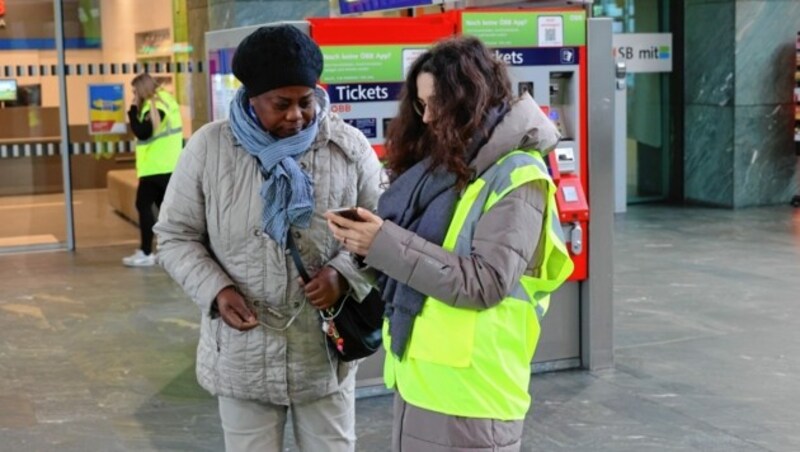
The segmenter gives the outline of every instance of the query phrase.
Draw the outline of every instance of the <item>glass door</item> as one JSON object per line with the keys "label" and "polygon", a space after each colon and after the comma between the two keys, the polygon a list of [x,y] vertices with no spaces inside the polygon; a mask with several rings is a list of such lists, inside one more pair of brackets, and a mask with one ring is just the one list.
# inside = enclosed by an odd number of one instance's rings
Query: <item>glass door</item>
{"label": "glass door", "polygon": [[[64,41],[57,39],[64,24],[55,18],[61,5],[49,0],[6,0],[0,18],[6,25],[0,28],[0,136],[0,214],[4,220],[0,224],[0,252],[72,247],[71,206],[64,187],[69,185],[69,172],[60,148],[63,137],[61,123],[62,92],[58,74],[60,44],[75,45],[80,42],[80,37],[68,35]],[[73,23],[79,22],[76,16]]]}
{"label": "glass door", "polygon": [[[673,144],[670,133],[671,127],[671,95],[670,84],[672,73],[628,73],[627,78],[627,204],[667,200],[670,192],[670,163],[673,150]],[[661,33],[670,31],[669,18],[669,0],[599,0],[593,7],[594,15],[613,18],[614,33]]]}
{"label": "glass door", "polygon": [[[92,0],[64,0],[66,22],[70,16],[82,18],[82,46],[66,49],[66,60],[69,73],[67,80],[67,106],[75,213],[76,244],[81,247],[119,246],[120,258],[141,248],[140,214],[137,208],[137,192],[139,181],[136,169],[136,147],[139,141],[131,126],[128,113],[134,101],[133,79],[145,73],[179,104],[183,137],[187,140],[193,130],[193,84],[201,76],[202,65],[190,57],[194,47],[189,42],[187,0],[140,0],[134,1]],[[197,36],[201,39],[205,30],[198,30]],[[199,91],[194,96],[206,96],[205,91]],[[157,216],[157,209],[154,204],[150,210]],[[205,83],[195,83],[201,90]],[[151,136],[159,132],[151,130]]]}

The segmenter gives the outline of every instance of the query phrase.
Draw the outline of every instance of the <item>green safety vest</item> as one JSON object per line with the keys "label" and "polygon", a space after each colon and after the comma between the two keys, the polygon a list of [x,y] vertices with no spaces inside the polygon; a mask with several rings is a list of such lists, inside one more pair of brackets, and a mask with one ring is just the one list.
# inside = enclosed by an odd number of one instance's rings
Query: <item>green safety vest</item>
{"label": "green safety vest", "polygon": [[391,338],[388,332],[388,322],[384,323],[383,334],[387,355],[384,366],[384,379],[388,388],[397,388],[405,401],[415,406],[447,415],[505,420],[523,420],[532,401],[528,391],[531,370],[530,366],[540,334],[540,322],[549,307],[549,296],[572,274],[573,264],[566,249],[555,201],[556,189],[539,152],[513,151],[467,187],[457,205],[443,244],[444,249],[462,256],[470,255],[474,230],[480,217],[511,191],[526,183],[542,180],[547,182],[548,190],[543,232],[538,245],[542,250],[542,264],[530,275],[524,275],[510,294],[494,307],[481,311],[453,307],[429,296],[417,317],[402,361],[391,352]]}
{"label": "green safety vest", "polygon": [[[172,173],[177,163],[183,144],[182,120],[180,107],[175,98],[163,89],[159,89],[156,94],[166,105],[166,113],[158,128],[149,139],[136,141],[136,168],[138,177]],[[146,115],[150,110],[152,102],[148,100],[140,112],[139,120],[143,122]]]}

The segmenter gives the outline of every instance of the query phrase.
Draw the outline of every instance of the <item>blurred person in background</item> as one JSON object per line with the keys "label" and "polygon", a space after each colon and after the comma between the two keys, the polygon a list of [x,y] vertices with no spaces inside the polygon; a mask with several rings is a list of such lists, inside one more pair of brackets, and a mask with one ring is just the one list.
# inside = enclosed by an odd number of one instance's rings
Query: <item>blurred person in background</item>
{"label": "blurred person in background", "polygon": [[154,209],[161,206],[172,173],[176,165],[183,146],[182,131],[182,119],[179,105],[173,96],[160,86],[154,78],[146,73],[135,76],[132,82],[134,100],[128,111],[129,122],[133,133],[137,139],[135,155],[138,184],[136,196],[136,206],[139,218],[140,239],[140,248],[130,256],[122,258],[123,264],[132,267],[152,266],[156,264],[156,256],[153,250],[153,228],[156,219]]}

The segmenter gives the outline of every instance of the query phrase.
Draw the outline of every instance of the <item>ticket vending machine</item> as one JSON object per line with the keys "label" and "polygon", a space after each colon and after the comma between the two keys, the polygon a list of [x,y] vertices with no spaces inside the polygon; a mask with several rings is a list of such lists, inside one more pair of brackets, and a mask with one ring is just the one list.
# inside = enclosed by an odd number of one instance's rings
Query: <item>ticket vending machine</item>
{"label": "ticket vending machine", "polygon": [[[399,95],[408,69],[415,59],[433,43],[443,38],[455,35],[457,26],[455,15],[448,14],[415,18],[312,18],[303,21],[279,22],[210,32],[206,33],[206,48],[208,56],[209,121],[228,118],[230,102],[241,84],[233,75],[231,65],[235,49],[244,38],[261,26],[289,24],[308,34],[320,45],[324,60],[324,69],[320,81],[330,97],[332,111],[363,132],[379,157],[384,155],[384,137],[387,126],[396,113]],[[385,392],[382,377],[384,355],[382,351],[360,363],[357,380],[360,395]]]}
{"label": "ticket vending machine", "polygon": [[[508,66],[515,93],[529,92],[561,131],[562,140],[548,158],[549,167],[558,189],[557,196],[561,225],[576,268],[568,281],[552,296],[532,370],[543,371],[583,367],[597,370],[613,364],[611,283],[612,279],[613,169],[613,101],[614,78],[611,54],[611,22],[607,19],[587,19],[584,9],[566,7],[562,9],[462,10],[410,18],[323,18],[291,23],[307,33],[322,47],[326,65],[321,79],[331,99],[331,109],[365,134],[378,155],[382,157],[386,126],[397,110],[397,99],[407,70],[419,54],[439,39],[463,33],[482,38]],[[229,68],[237,44],[258,26],[206,33],[212,120],[227,117],[226,107],[238,85]],[[360,396],[385,392],[382,383],[382,352],[362,362],[357,378]]]}
{"label": "ticket vending machine", "polygon": [[[610,162],[611,146],[601,139],[592,141],[592,131],[599,136],[603,130],[612,128],[603,124],[603,120],[611,120],[602,99],[606,98],[603,58],[611,49],[610,22],[599,28],[608,31],[607,36],[598,32],[597,48],[590,52],[588,42],[593,26],[582,8],[567,7],[559,9],[462,10],[411,18],[354,18],[310,19],[312,36],[322,47],[327,60],[323,78],[337,112],[367,135],[379,155],[383,154],[383,141],[386,125],[396,109],[397,101],[371,98],[383,92],[390,98],[399,93],[406,70],[421,51],[436,40],[452,35],[469,34],[479,37],[493,49],[498,57],[507,63],[515,94],[530,92],[561,132],[562,140],[548,158],[549,167],[558,189],[557,199],[562,227],[575,268],[568,281],[553,295],[533,367],[537,371],[584,367],[599,368],[611,364],[610,275],[610,213],[599,212],[601,221],[594,230],[597,241],[590,240],[590,159],[602,163]],[[360,390],[380,381],[382,356],[376,356],[363,363],[359,373]],[[601,270],[590,279],[590,257],[592,249]],[[603,171],[594,180],[596,187],[606,183],[612,173]],[[603,207],[604,192],[613,197],[613,190],[594,194],[595,205]],[[597,71],[595,89],[590,89],[588,73]],[[593,117],[590,99],[596,99],[597,111]],[[607,87],[613,90],[613,77]],[[589,67],[594,57],[595,69]],[[597,126],[590,131],[590,122]]]}
{"label": "ticket vending machine", "polygon": [[324,67],[321,82],[326,88],[331,101],[331,110],[364,133],[380,158],[384,155],[384,139],[388,124],[396,114],[399,96],[408,70],[417,57],[436,41],[455,34],[456,28],[455,18],[451,15],[437,15],[414,18],[310,18],[311,36],[320,45],[324,59]]}
{"label": "ticket vending machine", "polygon": [[209,104],[209,112],[208,117],[209,121],[221,120],[228,117],[230,103],[241,84],[234,76],[232,70],[232,61],[236,48],[243,39],[261,26],[274,26],[284,24],[292,25],[306,34],[310,34],[310,24],[306,21],[283,21],[259,25],[206,32],[205,37],[205,46],[207,54],[207,84]]}
{"label": "ticket vending machine", "polygon": [[590,211],[587,199],[588,167],[587,49],[586,41],[587,21],[585,10],[578,8],[559,9],[467,10],[459,12],[460,33],[476,36],[493,49],[497,57],[506,62],[515,94],[529,93],[558,128],[562,137],[556,149],[548,155],[547,163],[557,188],[556,197],[563,231],[569,252],[575,264],[575,269],[568,282],[553,295],[548,313],[543,324],[543,332],[535,357],[534,368],[553,369],[579,367],[581,363],[580,283],[588,277],[588,234]]}
{"label": "ticket vending machine", "polygon": [[[384,139],[388,124],[397,112],[399,96],[408,70],[418,56],[436,41],[454,35],[456,31],[455,15],[436,15],[410,18],[309,18],[311,37],[320,45],[324,59],[324,68],[321,80],[331,98],[331,109],[349,123],[363,132],[380,158],[384,155]],[[360,396],[385,392],[382,378],[384,354],[382,350],[360,363],[357,377],[357,385]]]}

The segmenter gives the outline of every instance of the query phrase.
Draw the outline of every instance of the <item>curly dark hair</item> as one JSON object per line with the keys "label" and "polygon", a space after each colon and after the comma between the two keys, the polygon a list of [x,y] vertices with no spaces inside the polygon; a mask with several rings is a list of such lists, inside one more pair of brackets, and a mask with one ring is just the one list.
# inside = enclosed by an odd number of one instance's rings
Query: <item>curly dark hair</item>
{"label": "curly dark hair", "polygon": [[[512,97],[511,85],[505,65],[478,39],[470,36],[462,36],[441,41],[418,58],[410,69],[400,96],[398,115],[390,122],[386,136],[387,164],[391,181],[426,157],[430,156],[434,167],[442,166],[457,176],[457,187],[463,188],[469,180],[471,173],[465,153],[471,141],[483,123],[485,114],[491,109],[510,102]],[[418,100],[417,79],[421,73],[429,73],[434,79],[434,95],[429,103],[435,114],[429,124],[424,124],[421,115],[414,110],[414,102]]]}

